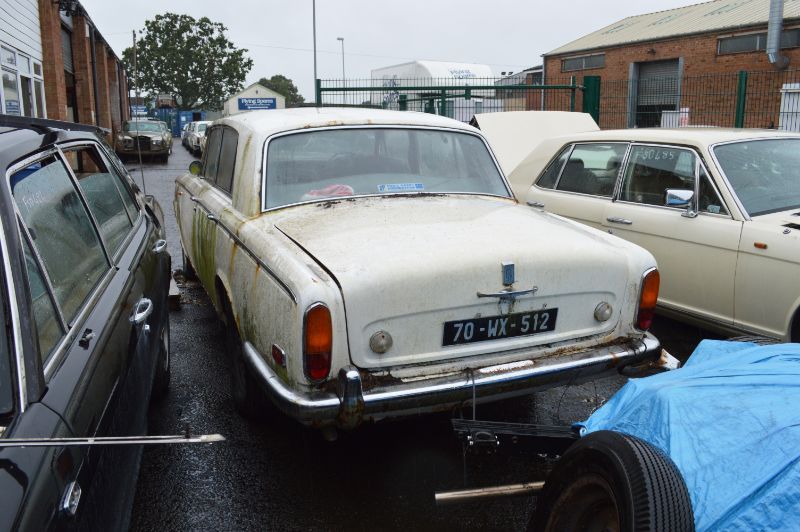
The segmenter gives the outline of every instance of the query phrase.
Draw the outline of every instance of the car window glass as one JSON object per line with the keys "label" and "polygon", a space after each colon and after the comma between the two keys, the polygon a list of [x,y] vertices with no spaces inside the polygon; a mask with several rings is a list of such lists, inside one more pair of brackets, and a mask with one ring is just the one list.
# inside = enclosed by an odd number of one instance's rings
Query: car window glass
{"label": "car window glass", "polygon": [[11,181],[12,193],[20,213],[33,239],[33,244],[42,258],[47,275],[55,291],[56,298],[66,319],[70,322],[109,266],[104,255],[98,235],[62,161],[53,155],[30,165],[14,174]]}
{"label": "car window glass", "polygon": [[555,160],[550,163],[544,172],[536,182],[537,186],[543,188],[552,189],[555,185],[557,179],[571,149],[571,146],[569,146],[563,150]]}
{"label": "car window glass", "polygon": [[699,212],[706,212],[716,214],[722,214],[727,215],[729,214],[712,184],[710,178],[703,167],[701,165],[700,172],[699,201],[698,206]]}
{"label": "car window glass", "polygon": [[777,138],[775,139],[751,140],[720,145],[713,148],[714,153],[718,159],[720,166],[746,211],[751,216],[755,216],[792,209],[800,208],[800,188],[798,184],[797,169],[800,165],[800,138]]}
{"label": "car window glass", "polygon": [[626,167],[620,194],[620,200],[659,206],[665,206],[667,188],[694,191],[694,175],[696,164],[696,158],[693,152],[680,148],[664,146],[634,146],[631,150],[629,161]]}
{"label": "car window glass", "polygon": [[48,291],[44,278],[27,239],[23,236],[22,240],[32,307],[37,330],[39,354],[43,363],[49,359],[56,345],[65,334],[57,315],[57,311]]}
{"label": "car window glass", "polygon": [[121,195],[116,183],[116,177],[109,171],[97,150],[92,145],[75,148],[65,149],[64,154],[77,180],[91,211],[94,216],[110,254],[114,254],[132,227],[132,223],[128,215]]}
{"label": "car window glass", "polygon": [[210,131],[207,141],[206,149],[204,155],[204,163],[202,175],[208,180],[215,183],[217,177],[219,162],[219,158],[222,136],[222,128],[218,127]]}
{"label": "car window glass", "polygon": [[[0,415],[5,415],[13,412],[14,402],[14,368],[12,360],[11,343],[9,337],[9,327],[3,327],[3,330],[0,334]],[[9,323],[6,313],[6,304],[0,304],[0,320],[5,324]],[[5,289],[0,289],[0,297],[6,298]],[[0,272],[0,283],[5,286],[4,276]]]}
{"label": "car window glass", "polygon": [[101,142],[106,148],[103,153],[107,160],[111,162],[110,170],[115,179],[114,181],[119,190],[121,196],[126,209],[131,220],[134,221],[139,217],[139,210],[132,191],[130,187],[133,185],[133,181],[128,172],[125,166],[110,146],[100,137]]}
{"label": "car window glass", "polygon": [[[481,138],[471,134],[436,130],[366,128],[362,129],[341,129],[296,133],[279,137],[269,142],[267,157],[266,188],[266,208],[336,197],[383,194],[434,193],[471,193],[499,195],[509,197],[509,193],[493,159]],[[389,145],[396,142],[409,146],[405,153]]]}
{"label": "car window glass", "polygon": [[594,143],[592,144],[579,144],[574,147],[562,171],[556,187],[558,190],[610,197],[613,193],[620,166],[627,148],[627,144],[617,143],[606,144]]}
{"label": "car window glass", "polygon": [[235,163],[238,140],[238,135],[237,131],[231,128],[220,128],[223,133],[221,147],[219,157],[219,163],[216,182],[218,187],[230,194],[232,190],[232,185]]}
{"label": "car window glass", "polygon": [[126,122],[123,127],[124,131],[135,134],[140,132],[143,133],[147,132],[152,133],[158,133],[162,131],[158,123],[154,122],[146,121],[140,121],[136,121]]}
{"label": "car window glass", "polygon": [[204,132],[207,128],[207,124],[199,124],[197,127],[197,132]]}

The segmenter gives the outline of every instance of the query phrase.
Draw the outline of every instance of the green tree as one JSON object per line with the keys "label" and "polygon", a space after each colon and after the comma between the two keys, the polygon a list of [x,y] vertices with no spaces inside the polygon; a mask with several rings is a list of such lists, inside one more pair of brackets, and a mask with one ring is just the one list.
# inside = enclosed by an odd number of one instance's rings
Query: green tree
{"label": "green tree", "polygon": [[276,74],[269,78],[261,78],[258,83],[284,96],[286,100],[286,106],[289,107],[305,103],[304,97],[298,93],[298,90],[292,80],[280,74]]}
{"label": "green tree", "polygon": [[252,67],[254,61],[245,55],[246,49],[237,49],[225,36],[226,27],[205,17],[196,20],[192,16],[166,13],[145,22],[145,29],[139,31],[136,50],[136,66],[135,70],[133,47],[124,50],[123,57],[127,72],[138,89],[153,93],[165,93],[175,96],[183,108],[221,109],[224,99],[242,89],[245,77]]}

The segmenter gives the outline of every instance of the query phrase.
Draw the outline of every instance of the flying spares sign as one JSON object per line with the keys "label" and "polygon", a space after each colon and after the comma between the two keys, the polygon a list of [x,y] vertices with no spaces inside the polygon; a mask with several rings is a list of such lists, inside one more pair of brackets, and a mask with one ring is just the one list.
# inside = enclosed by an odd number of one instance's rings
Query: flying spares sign
{"label": "flying spares sign", "polygon": [[242,111],[253,110],[272,109],[276,109],[276,98],[238,98],[238,109]]}

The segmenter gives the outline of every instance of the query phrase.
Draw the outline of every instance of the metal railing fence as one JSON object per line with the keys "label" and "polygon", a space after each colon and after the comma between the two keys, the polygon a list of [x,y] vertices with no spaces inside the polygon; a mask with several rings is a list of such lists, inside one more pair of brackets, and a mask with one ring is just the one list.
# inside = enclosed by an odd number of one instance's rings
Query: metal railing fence
{"label": "metal railing fence", "polygon": [[317,80],[316,101],[321,106],[359,106],[439,114],[467,122],[477,114],[497,111],[548,110],[589,112],[602,128],[710,126],[768,128],[800,131],[800,69],[779,71],[757,71],[641,79],[606,79],[600,76],[576,76],[546,80],[545,85],[523,84],[508,84],[505,78],[476,78],[465,80],[427,78],[407,79],[392,78],[385,79]]}
{"label": "metal railing fence", "polygon": [[441,115],[468,122],[477,114],[502,111],[541,110],[576,110],[576,102],[583,87],[576,84],[574,78],[558,85],[506,84],[503,78],[470,78],[467,83],[463,80],[428,78],[400,79],[401,78],[377,79],[317,80],[316,100],[320,106],[346,106],[369,107],[403,111],[416,111]]}

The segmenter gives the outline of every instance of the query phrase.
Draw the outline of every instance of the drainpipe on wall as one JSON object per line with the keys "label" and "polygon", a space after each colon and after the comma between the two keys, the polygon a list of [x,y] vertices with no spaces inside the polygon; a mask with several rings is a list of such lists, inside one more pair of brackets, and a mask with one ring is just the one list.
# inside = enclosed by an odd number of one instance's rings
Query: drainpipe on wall
{"label": "drainpipe on wall", "polygon": [[94,110],[95,116],[94,125],[100,126],[99,96],[98,91],[99,88],[97,67],[96,46],[97,42],[96,40],[95,27],[91,25],[89,34],[90,38],[91,56],[92,83],[94,94]]}
{"label": "drainpipe on wall", "polygon": [[789,57],[780,54],[780,44],[783,27],[783,16],[784,0],[770,0],[770,8],[766,49],[767,56],[770,63],[777,69],[785,69],[789,63]]}

